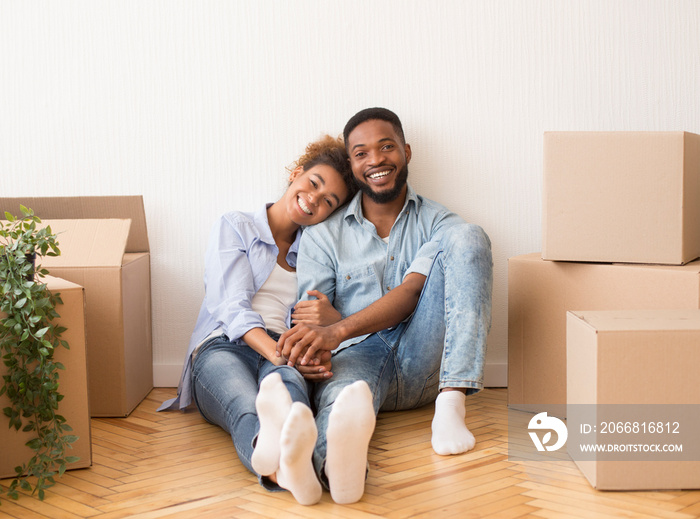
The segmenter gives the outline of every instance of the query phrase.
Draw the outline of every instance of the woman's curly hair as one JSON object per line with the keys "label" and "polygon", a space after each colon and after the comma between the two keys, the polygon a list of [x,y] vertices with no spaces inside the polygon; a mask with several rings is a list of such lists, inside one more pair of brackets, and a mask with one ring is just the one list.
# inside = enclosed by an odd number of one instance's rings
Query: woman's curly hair
{"label": "woman's curly hair", "polygon": [[326,134],[317,140],[308,144],[303,155],[287,168],[290,172],[301,166],[305,172],[316,165],[323,164],[331,167],[338,171],[347,186],[348,192],[348,201],[356,193],[357,189],[349,162],[348,155],[343,141],[341,137],[335,138]]}

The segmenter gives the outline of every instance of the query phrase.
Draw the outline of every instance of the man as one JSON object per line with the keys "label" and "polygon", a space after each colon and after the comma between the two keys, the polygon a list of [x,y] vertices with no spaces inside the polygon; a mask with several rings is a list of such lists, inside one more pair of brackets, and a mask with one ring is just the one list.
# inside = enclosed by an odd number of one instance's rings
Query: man
{"label": "man", "polygon": [[[416,194],[407,182],[411,152],[398,117],[386,108],[369,108],[358,113],[345,125],[344,136],[352,171],[360,190],[347,207],[321,224],[307,229],[302,237],[297,268],[300,295],[310,292],[321,300],[327,297],[342,318],[326,328],[301,324],[284,333],[278,343],[278,352],[293,363],[309,364],[321,350],[333,350],[333,377],[319,384],[316,393],[318,441],[314,454],[315,469],[337,502],[351,502],[360,498],[364,489],[367,449],[374,427],[374,418],[378,410],[410,409],[436,401],[431,440],[435,452],[442,455],[457,454],[473,449],[475,439],[465,424],[465,396],[483,388],[483,365],[491,314],[492,263],[489,239],[480,227],[464,223],[460,217],[440,205]],[[312,302],[299,302],[292,319],[316,308]]]}

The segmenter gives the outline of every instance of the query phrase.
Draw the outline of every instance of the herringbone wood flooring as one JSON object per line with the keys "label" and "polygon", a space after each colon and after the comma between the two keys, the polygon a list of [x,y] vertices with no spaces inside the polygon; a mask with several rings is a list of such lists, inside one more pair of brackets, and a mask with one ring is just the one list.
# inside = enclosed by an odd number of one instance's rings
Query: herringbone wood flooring
{"label": "herringbone wood flooring", "polygon": [[67,472],[43,502],[23,495],[17,503],[1,496],[0,517],[35,518],[191,518],[334,517],[349,518],[480,517],[499,518],[522,517],[646,517],[685,518],[700,517],[700,491],[648,492],[602,492],[593,490],[572,462],[508,462],[506,389],[488,389],[468,399],[467,423],[478,439],[476,449],[462,456],[438,457],[430,447],[431,406],[411,411],[380,414],[370,449],[370,473],[362,501],[348,506],[335,505],[327,492],[320,503],[309,508],[298,505],[289,493],[267,493],[239,462],[227,434],[202,419],[197,413],[155,413],[160,402],[174,394],[173,389],[157,389],[126,419],[92,419],[93,467]]}

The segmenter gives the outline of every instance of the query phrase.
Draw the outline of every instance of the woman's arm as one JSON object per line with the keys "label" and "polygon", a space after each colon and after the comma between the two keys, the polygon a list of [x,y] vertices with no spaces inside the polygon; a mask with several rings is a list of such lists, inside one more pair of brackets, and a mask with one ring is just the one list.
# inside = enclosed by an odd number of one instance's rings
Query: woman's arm
{"label": "woman's arm", "polygon": [[257,240],[258,234],[257,229],[243,216],[238,213],[228,213],[221,218],[214,227],[211,233],[205,261],[205,292],[204,303],[211,317],[222,326],[230,341],[240,338],[247,332],[255,328],[265,328],[264,322],[258,313],[252,310],[252,299],[255,293],[255,274],[248,255],[250,244]]}
{"label": "woman's arm", "polygon": [[278,357],[276,353],[276,342],[267,333],[263,328],[253,328],[244,334],[241,338],[248,346],[271,362],[276,365],[282,365],[286,364],[286,360],[282,357]]}

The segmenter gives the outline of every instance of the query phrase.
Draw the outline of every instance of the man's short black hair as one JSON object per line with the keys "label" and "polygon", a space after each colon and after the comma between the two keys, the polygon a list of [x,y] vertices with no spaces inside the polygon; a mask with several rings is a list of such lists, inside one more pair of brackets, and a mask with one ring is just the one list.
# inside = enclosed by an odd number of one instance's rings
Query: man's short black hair
{"label": "man's short black hair", "polygon": [[343,134],[345,144],[347,148],[350,133],[360,124],[369,120],[382,120],[388,122],[393,126],[394,130],[403,143],[401,144],[405,144],[405,139],[401,121],[395,113],[385,108],[376,107],[362,110],[354,115],[347,123],[344,129]]}

